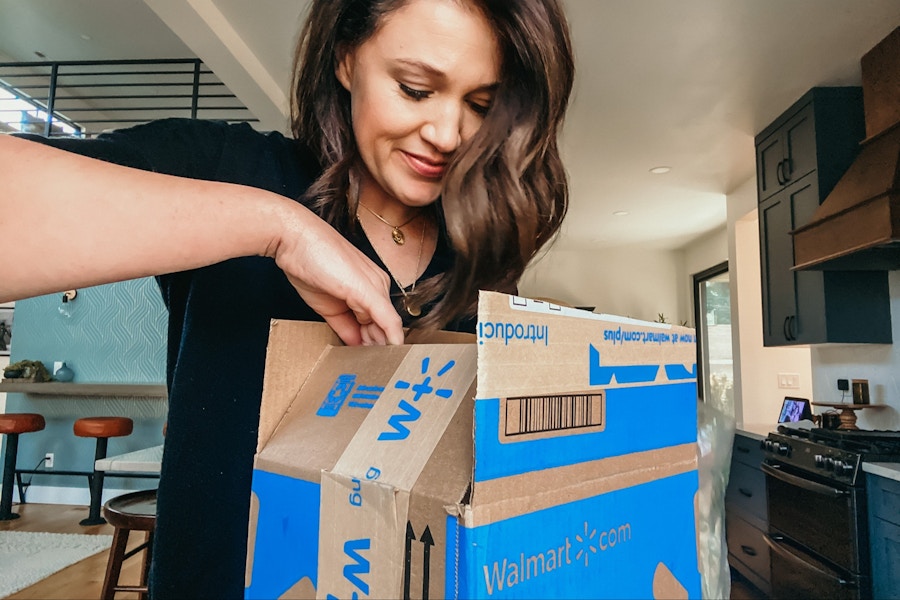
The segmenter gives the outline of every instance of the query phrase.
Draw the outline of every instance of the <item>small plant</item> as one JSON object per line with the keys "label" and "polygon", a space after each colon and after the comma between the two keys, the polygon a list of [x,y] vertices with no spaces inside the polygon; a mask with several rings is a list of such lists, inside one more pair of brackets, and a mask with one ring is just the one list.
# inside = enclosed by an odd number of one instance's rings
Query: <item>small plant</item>
{"label": "small plant", "polygon": [[[665,324],[669,324],[669,322],[665,316],[664,313],[658,313],[658,317],[657,318],[654,322]],[[687,321],[681,321],[680,326],[685,327],[689,326],[688,325]]]}
{"label": "small plant", "polygon": [[4,377],[10,379],[22,379],[34,382],[46,382],[51,380],[51,375],[41,361],[22,360],[4,367]]}

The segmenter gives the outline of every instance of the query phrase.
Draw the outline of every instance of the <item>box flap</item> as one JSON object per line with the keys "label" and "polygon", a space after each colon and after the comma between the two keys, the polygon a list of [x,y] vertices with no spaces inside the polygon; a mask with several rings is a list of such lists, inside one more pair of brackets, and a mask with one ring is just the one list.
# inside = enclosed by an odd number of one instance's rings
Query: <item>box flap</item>
{"label": "box flap", "polygon": [[328,345],[342,345],[340,339],[329,326],[323,323],[277,320],[272,320],[270,324],[260,416],[257,452],[265,445],[323,351]]}
{"label": "box flap", "polygon": [[[342,454],[360,426],[374,406],[412,346],[365,347],[329,346],[324,348],[265,445],[257,453],[255,466],[270,472],[298,477],[318,483],[322,469],[330,469]],[[287,371],[292,367],[283,365]]]}

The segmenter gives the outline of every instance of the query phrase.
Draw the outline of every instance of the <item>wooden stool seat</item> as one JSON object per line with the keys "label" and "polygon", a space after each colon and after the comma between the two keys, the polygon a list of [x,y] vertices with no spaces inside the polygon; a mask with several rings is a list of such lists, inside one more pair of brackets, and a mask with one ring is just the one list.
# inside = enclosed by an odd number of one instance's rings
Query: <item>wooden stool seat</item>
{"label": "wooden stool seat", "polygon": [[81,417],[74,422],[73,429],[75,435],[81,437],[92,437],[97,439],[94,461],[92,465],[92,474],[90,478],[90,491],[91,497],[88,517],[80,521],[80,525],[94,525],[107,523],[101,515],[101,502],[104,478],[104,473],[96,469],[96,462],[107,457],[108,438],[117,437],[130,435],[133,430],[133,420],[127,417],[107,416]]}
{"label": "wooden stool seat", "polygon": [[[0,521],[17,519],[20,515],[12,512],[12,501],[14,481],[16,476],[16,469],[18,442],[18,438],[20,434],[44,430],[46,421],[42,415],[33,413],[6,413],[0,415],[0,434],[7,435],[7,440],[2,481],[2,492],[0,492]],[[22,493],[21,482],[20,483],[20,502]]]}
{"label": "wooden stool seat", "polygon": [[[125,494],[109,500],[103,507],[103,516],[115,529],[101,596],[102,600],[112,600],[117,592],[139,592],[142,598],[148,598],[148,577],[156,519],[156,490],[147,490]],[[118,585],[123,563],[126,559],[142,551],[144,552],[141,579],[138,585]],[[147,531],[147,538],[144,543],[126,552],[130,531]]]}
{"label": "wooden stool seat", "polygon": [[127,417],[105,416],[99,417],[86,417],[77,419],[74,424],[73,429],[75,435],[81,437],[105,438],[126,436],[131,434],[133,430],[133,420]]}

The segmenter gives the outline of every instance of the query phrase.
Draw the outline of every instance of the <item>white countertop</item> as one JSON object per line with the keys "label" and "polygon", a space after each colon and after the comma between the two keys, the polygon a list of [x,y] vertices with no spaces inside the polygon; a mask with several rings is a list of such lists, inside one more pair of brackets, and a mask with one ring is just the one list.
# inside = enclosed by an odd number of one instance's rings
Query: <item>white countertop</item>
{"label": "white countertop", "polygon": [[894,463],[862,462],[863,471],[869,473],[887,478],[898,481],[900,481],[900,463]]}
{"label": "white countertop", "polygon": [[135,472],[150,473],[159,473],[161,469],[161,463],[163,451],[163,444],[160,445],[102,459],[95,461],[96,470],[103,471]]}

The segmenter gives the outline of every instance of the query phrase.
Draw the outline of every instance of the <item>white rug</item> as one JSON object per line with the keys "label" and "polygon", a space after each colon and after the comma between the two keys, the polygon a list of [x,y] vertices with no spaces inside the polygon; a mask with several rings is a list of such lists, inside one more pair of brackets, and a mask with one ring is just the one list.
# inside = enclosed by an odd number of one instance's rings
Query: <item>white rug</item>
{"label": "white rug", "polygon": [[0,598],[4,598],[96,553],[106,550],[111,546],[112,535],[61,534],[9,531],[0,531]]}

